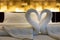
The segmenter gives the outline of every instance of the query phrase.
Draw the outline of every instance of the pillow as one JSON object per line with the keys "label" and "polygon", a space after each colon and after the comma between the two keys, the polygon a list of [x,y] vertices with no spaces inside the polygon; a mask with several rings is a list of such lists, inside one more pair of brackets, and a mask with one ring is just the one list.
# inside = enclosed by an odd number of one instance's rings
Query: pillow
{"label": "pillow", "polygon": [[26,19],[25,18],[25,14],[23,13],[13,13],[7,12],[9,13],[5,13],[5,17],[4,22],[7,23],[27,23]]}

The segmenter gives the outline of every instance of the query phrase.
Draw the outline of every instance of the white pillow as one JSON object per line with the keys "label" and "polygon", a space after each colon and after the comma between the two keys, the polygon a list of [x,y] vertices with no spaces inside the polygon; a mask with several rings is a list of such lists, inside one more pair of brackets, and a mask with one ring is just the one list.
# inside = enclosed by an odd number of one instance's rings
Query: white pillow
{"label": "white pillow", "polygon": [[47,28],[48,34],[50,36],[58,40],[60,40],[60,24],[49,24]]}
{"label": "white pillow", "polygon": [[27,23],[25,16],[25,13],[15,13],[7,12],[9,13],[5,13],[5,17],[4,22],[7,23]]}

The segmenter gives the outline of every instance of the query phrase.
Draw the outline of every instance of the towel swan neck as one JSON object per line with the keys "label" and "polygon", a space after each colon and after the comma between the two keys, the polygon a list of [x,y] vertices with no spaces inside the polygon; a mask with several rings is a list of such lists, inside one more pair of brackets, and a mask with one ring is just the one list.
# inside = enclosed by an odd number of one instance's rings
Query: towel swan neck
{"label": "towel swan neck", "polygon": [[27,21],[31,24],[37,33],[41,32],[40,31],[40,27],[39,23],[38,23],[31,19],[30,15],[33,11],[37,16],[39,21],[39,15],[37,11],[33,9],[29,9],[26,13],[25,18],[26,16]]}
{"label": "towel swan neck", "polygon": [[42,34],[47,34],[47,26],[50,21],[52,18],[52,12],[50,10],[46,9],[44,9],[40,14],[40,20],[42,16],[42,13],[43,15],[45,11],[47,13],[45,17],[41,20],[40,21],[40,30]]}

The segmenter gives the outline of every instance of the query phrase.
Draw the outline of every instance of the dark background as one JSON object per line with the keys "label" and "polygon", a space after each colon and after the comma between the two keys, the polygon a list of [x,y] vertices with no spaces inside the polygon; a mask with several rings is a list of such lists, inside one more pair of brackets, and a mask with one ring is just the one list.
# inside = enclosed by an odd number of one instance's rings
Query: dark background
{"label": "dark background", "polygon": [[0,22],[3,22],[4,20],[4,12],[0,12]]}
{"label": "dark background", "polygon": [[52,22],[60,22],[60,12],[51,12],[53,13]]}

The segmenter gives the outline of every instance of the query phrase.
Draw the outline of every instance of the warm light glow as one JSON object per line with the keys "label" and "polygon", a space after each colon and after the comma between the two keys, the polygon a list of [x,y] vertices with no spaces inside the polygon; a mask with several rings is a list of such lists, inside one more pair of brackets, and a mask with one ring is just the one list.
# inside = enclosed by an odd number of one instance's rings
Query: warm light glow
{"label": "warm light glow", "polygon": [[59,12],[59,8],[45,8],[51,10],[53,12]]}
{"label": "warm light glow", "polygon": [[16,8],[15,11],[18,12],[24,12],[24,9],[22,9]]}
{"label": "warm light glow", "polygon": [[7,10],[7,7],[6,6],[2,6],[0,10],[0,12],[3,12]]}
{"label": "warm light glow", "polygon": [[[43,10],[44,9],[48,9],[52,11],[53,12],[59,12],[60,11],[60,6],[59,5],[60,5],[60,3],[56,3],[56,5],[58,5],[59,7],[51,7],[53,6],[48,7],[50,6],[46,4],[44,4],[48,6],[47,7],[46,7],[42,5],[38,5],[38,2],[36,5],[32,4],[31,5],[27,5],[27,3],[24,4],[23,2],[22,5],[23,5],[22,8],[20,4],[19,3],[20,6],[16,5],[12,5],[12,2],[11,4],[10,2],[11,5],[10,5],[7,7],[8,6],[3,4],[3,7],[1,4],[0,8],[0,12],[25,12],[29,9],[31,8],[35,9],[39,12]],[[53,3],[53,5],[54,5],[54,4]]]}
{"label": "warm light glow", "polygon": [[41,12],[43,10],[42,7],[38,7],[35,9],[39,12]]}

